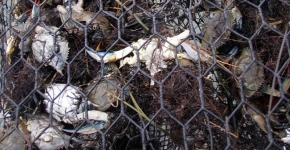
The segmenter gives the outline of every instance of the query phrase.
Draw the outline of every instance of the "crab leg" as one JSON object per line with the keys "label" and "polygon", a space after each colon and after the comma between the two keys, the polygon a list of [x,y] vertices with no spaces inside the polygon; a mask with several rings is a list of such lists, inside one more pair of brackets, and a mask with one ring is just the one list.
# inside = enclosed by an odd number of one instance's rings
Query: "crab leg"
{"label": "crab leg", "polygon": [[[281,97],[281,95],[280,91],[279,91],[275,89],[270,88],[272,87],[266,86],[264,87],[263,88],[263,92],[269,95],[275,96],[277,97]],[[287,92],[290,87],[290,79],[286,79],[284,82],[283,80],[282,87],[283,92]]]}
{"label": "crab leg", "polygon": [[95,126],[89,125],[85,126],[79,129],[80,130],[74,129],[61,129],[64,131],[70,133],[75,133],[86,134],[90,134],[95,133],[100,130],[103,129],[109,125],[109,122],[105,121],[101,121],[100,123],[96,124],[93,125]]}

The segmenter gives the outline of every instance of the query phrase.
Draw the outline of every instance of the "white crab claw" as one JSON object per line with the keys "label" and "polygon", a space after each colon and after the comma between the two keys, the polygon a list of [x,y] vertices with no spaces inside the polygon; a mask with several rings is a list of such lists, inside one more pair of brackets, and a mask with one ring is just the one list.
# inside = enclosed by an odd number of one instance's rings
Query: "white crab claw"
{"label": "white crab claw", "polygon": [[118,51],[110,52],[96,52],[92,50],[86,50],[87,53],[93,58],[99,62],[101,62],[103,57],[104,64],[105,63],[110,62],[114,62],[126,56],[133,51],[133,48],[129,46],[125,48]]}
{"label": "white crab claw", "polygon": [[185,30],[185,31],[181,33],[178,35],[171,37],[167,37],[167,41],[175,46],[177,46],[181,41],[182,40],[186,38],[190,33],[190,30]]}
{"label": "white crab claw", "polygon": [[[104,121],[108,122],[108,115],[107,113],[95,110],[89,110],[88,113],[88,120],[93,120]],[[83,113],[77,114],[77,118],[80,120],[84,120],[85,118],[86,113],[84,111]]]}
{"label": "white crab claw", "polygon": [[104,63],[113,62],[117,61],[116,60],[116,57],[114,53],[110,52],[106,53],[107,52],[96,52],[92,50],[86,50],[87,53],[93,58],[99,62],[102,62],[102,58],[104,62]]}
{"label": "white crab claw", "polygon": [[285,143],[289,144],[290,142],[290,130],[288,127],[286,130],[285,128],[286,136],[282,138],[280,139]]}
{"label": "white crab claw", "polygon": [[200,57],[200,59],[202,62],[208,61],[209,63],[209,59],[206,57],[202,55],[195,50],[198,48],[194,47],[194,48],[190,45],[184,42],[181,45],[184,49],[186,51],[187,55],[185,54],[181,55],[181,57],[186,59],[190,58],[191,60],[198,61]]}

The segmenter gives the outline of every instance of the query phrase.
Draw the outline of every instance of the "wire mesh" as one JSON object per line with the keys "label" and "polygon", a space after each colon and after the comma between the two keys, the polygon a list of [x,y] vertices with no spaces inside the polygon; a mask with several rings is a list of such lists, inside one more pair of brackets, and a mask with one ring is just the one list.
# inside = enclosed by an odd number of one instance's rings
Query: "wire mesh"
{"label": "wire mesh", "polygon": [[170,1],[156,0],[128,1],[70,0],[66,1],[56,0],[1,0],[1,22],[0,26],[1,60],[0,142],[1,149],[167,149],[289,149],[290,137],[289,127],[290,111],[289,95],[290,79],[289,57],[290,51],[289,44],[290,2],[286,0],[190,0]]}

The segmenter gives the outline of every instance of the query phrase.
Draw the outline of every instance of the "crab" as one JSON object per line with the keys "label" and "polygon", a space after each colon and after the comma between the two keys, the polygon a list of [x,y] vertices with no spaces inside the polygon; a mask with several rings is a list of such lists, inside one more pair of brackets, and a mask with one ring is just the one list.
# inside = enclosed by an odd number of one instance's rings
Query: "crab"
{"label": "crab", "polygon": [[[7,117],[11,116],[7,111],[4,116],[3,111],[2,109],[0,112],[0,149],[8,149],[26,150],[27,148],[27,146],[25,144],[25,140],[15,129],[13,132],[13,128],[11,128],[15,122],[7,118]],[[22,133],[26,134],[25,132],[20,129],[22,129],[20,125],[18,126]],[[20,121],[17,123],[21,124]],[[3,139],[1,138],[6,137]]]}
{"label": "crab", "polygon": [[232,29],[236,24],[237,29],[241,29],[242,27],[242,15],[239,9],[235,6],[236,7],[233,7],[229,10],[225,11],[226,12],[226,14],[223,13],[225,12],[220,10],[217,10],[213,12],[211,12],[206,21],[206,25],[203,29],[203,39],[204,39],[201,44],[205,48],[209,48],[209,43],[214,45],[214,48],[217,48],[227,41],[228,40],[225,39],[229,37],[231,32],[228,29],[228,27]]}
{"label": "crab", "polygon": [[[98,105],[97,109],[101,111],[105,111],[111,106],[115,106],[112,104],[116,102],[118,105],[119,96],[120,98],[121,94],[119,90],[116,86],[121,87],[122,84],[117,78],[114,74],[115,69],[117,69],[115,64],[110,63],[109,65],[111,68],[113,72],[113,73],[110,73],[104,76],[104,78],[101,78],[101,76],[96,77],[87,87],[83,89],[83,93],[88,95],[88,99],[90,102]],[[125,92],[125,96],[128,96],[128,88],[126,88],[124,92]]]}
{"label": "crab", "polygon": [[[85,22],[86,25],[92,23],[95,30],[100,29],[104,35],[105,36],[109,36],[111,32],[112,28],[111,24],[110,23],[104,15],[100,14],[99,13],[95,19],[93,19],[96,14],[95,12],[85,11],[84,10],[82,7],[83,3],[83,0],[79,0],[77,4],[73,3],[71,7],[72,8],[71,17],[72,18],[77,21],[80,22]],[[65,23],[66,28],[70,29],[75,28],[79,28],[77,29],[82,30],[79,25],[71,20],[67,20],[70,19],[70,15],[69,11],[70,9],[68,5],[67,7],[60,5],[58,5],[57,8],[58,11],[62,22]]]}
{"label": "crab", "polygon": [[[35,32],[31,32],[27,34],[33,26],[34,25],[37,23],[38,18],[38,14],[40,11],[40,9],[47,0],[43,1],[43,3],[40,3],[40,0],[35,0],[35,3],[39,5],[40,6],[33,4],[33,6],[32,10],[28,10],[22,14],[18,16],[17,14],[13,15],[15,16],[15,20],[12,23],[12,28],[20,35],[24,37],[21,42],[20,41],[18,46],[20,50],[24,52],[28,52],[31,50],[32,40],[32,34]],[[50,23],[50,20],[55,18],[53,14],[54,13],[53,10],[49,9],[45,10],[41,10],[41,11],[39,19],[40,22],[46,24],[46,23]],[[18,12],[20,11],[17,4],[17,7],[15,8],[17,11]],[[31,11],[31,15],[30,13]]]}
{"label": "crab", "polygon": [[[253,61],[253,57],[251,51],[252,50],[248,47],[242,49],[241,56],[235,60],[233,61],[232,66],[233,64],[232,71],[235,75],[242,75],[241,80],[242,78],[244,90],[244,94],[246,97],[250,97],[254,95],[260,88],[264,80],[264,68]],[[256,57],[259,62],[260,59],[257,55]]]}
{"label": "crab", "polygon": [[[69,51],[68,43],[66,39],[59,34],[59,32],[57,32],[58,28],[53,26],[48,27],[47,25],[46,27],[47,29],[43,28],[45,27],[38,26],[35,29],[36,34],[35,35],[35,39],[33,40],[32,47],[33,54],[35,58],[38,62],[45,62],[49,59],[48,64],[56,69],[56,71],[63,75],[62,70],[68,57]],[[54,43],[54,37],[52,33],[56,33],[55,40],[56,40]]]}
{"label": "crab", "polygon": [[[40,149],[45,150],[57,149],[64,148],[67,144],[68,146],[68,140],[71,138],[68,136],[60,133],[61,129],[62,131],[63,126],[54,120],[53,119],[51,124],[50,125],[50,120],[48,116],[42,115],[40,115],[33,119],[29,119],[27,123],[27,129],[30,133],[30,140],[33,141],[36,146]],[[36,137],[40,136],[39,137],[39,138]]]}
{"label": "crab", "polygon": [[[175,57],[174,46],[178,46],[178,45],[181,41],[189,36],[190,32],[189,30],[185,30],[185,31],[181,33],[178,35],[171,37],[167,37],[167,42],[161,42],[161,46],[159,46],[160,39],[156,38],[152,38],[148,43],[148,39],[140,39],[136,42],[134,42],[129,46],[123,49],[117,51],[111,52],[96,52],[92,50],[86,50],[88,54],[99,62],[103,62],[105,63],[110,62],[114,62],[122,58],[124,59],[120,61],[120,68],[127,64],[130,65],[136,65],[136,64],[138,60],[137,56],[139,53],[139,58],[141,62],[145,62],[146,66],[146,67],[150,72],[151,76],[154,76],[157,72],[161,71],[161,68],[166,68],[167,66],[166,60],[170,60],[175,59]],[[178,54],[177,57],[180,58],[191,59],[187,54],[181,53],[183,54]],[[123,57],[127,56],[129,53],[133,52],[134,56],[125,58]],[[151,81],[151,85],[155,84],[153,83],[155,82]],[[135,50],[139,50],[138,53]]]}
{"label": "crab", "polygon": [[[2,108],[4,108],[0,112],[0,149],[7,149],[26,150],[27,148],[27,146],[25,138],[28,139],[29,139],[29,134],[27,130],[26,125],[22,119],[20,117],[17,122],[14,120],[12,120],[12,116],[13,116],[6,108],[7,108],[7,104],[4,104]],[[18,130],[14,130],[14,125],[16,125],[21,132],[21,135]],[[5,114],[4,112],[5,110]]]}
{"label": "crab", "polygon": [[[33,5],[33,7],[31,11],[31,13],[32,14],[28,15],[28,11],[26,12],[25,12],[19,16],[15,14],[16,19],[12,22],[12,28],[18,32],[19,33],[23,35],[32,27],[35,21],[35,17],[36,18],[39,11],[41,11],[38,9],[40,8],[35,5]],[[38,2],[35,2],[39,4],[40,4],[39,0]],[[18,8],[18,7],[19,6],[15,7]]]}
{"label": "crab", "polygon": [[[85,101],[83,101],[80,93],[78,92],[81,90],[74,86],[69,86],[65,84],[58,84],[54,83],[47,88],[45,94],[47,98],[43,101],[46,106],[46,110],[48,113],[52,113],[53,118],[60,122],[63,121],[63,122],[72,124],[81,122],[82,121],[86,118],[86,112],[84,112],[85,106]],[[88,110],[88,119],[91,120],[109,122],[108,118],[109,118],[107,113],[95,110]],[[88,101],[89,106],[93,105],[96,107],[98,106],[92,103]]]}
{"label": "crab", "polygon": [[[267,112],[268,108],[263,108],[264,102],[258,99],[254,99],[251,101],[249,101],[249,105],[243,105],[243,107],[242,112],[246,122],[244,123],[252,125],[251,124],[252,122],[256,123],[259,127],[263,131],[268,135],[268,131],[270,131],[281,138],[285,143],[289,143],[289,136],[290,138],[289,129],[289,109],[288,111],[286,110],[290,108],[286,108],[282,106],[278,106],[276,110],[270,114],[267,114]],[[266,117],[268,117],[271,126],[270,130],[268,130],[267,124],[266,121]],[[282,104],[284,103],[279,103]]]}
{"label": "crab", "polygon": [[[68,86],[65,84],[52,84],[47,90],[45,94],[48,98],[43,101],[46,106],[46,110],[48,113],[52,113],[53,118],[60,122],[62,121],[66,123],[73,124],[79,123],[85,119],[86,112],[84,112],[85,107],[85,103],[82,99],[80,92],[79,94],[80,89],[74,86]],[[109,116],[107,113],[95,110],[88,110],[88,120],[97,121],[93,126],[91,125],[85,126],[78,129],[63,129],[63,131],[71,133],[89,134],[94,133],[109,126],[110,125]],[[95,104],[88,101],[88,108],[93,106],[94,108],[99,106]]]}

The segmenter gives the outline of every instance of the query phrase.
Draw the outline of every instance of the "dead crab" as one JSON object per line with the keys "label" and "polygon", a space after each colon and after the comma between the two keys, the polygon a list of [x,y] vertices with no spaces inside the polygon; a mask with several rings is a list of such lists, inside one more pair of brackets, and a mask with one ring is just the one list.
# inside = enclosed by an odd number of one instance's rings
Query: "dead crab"
{"label": "dead crab", "polygon": [[[232,69],[233,73],[239,76],[242,75],[243,86],[244,88],[244,93],[246,97],[250,97],[254,95],[256,92],[261,86],[264,80],[264,68],[256,63],[257,62],[253,62],[253,57],[251,51],[252,50],[248,47],[247,47],[243,49],[242,50],[240,57],[235,60],[234,60]],[[256,57],[258,61],[260,60],[258,56],[256,56]]]}
{"label": "dead crab", "polygon": [[[35,58],[38,62],[45,62],[49,59],[48,64],[56,69],[56,71],[63,75],[62,70],[68,57],[69,51],[68,43],[66,39],[59,34],[59,32],[57,32],[58,28],[53,26],[50,27],[46,26],[47,29],[43,28],[45,27],[38,26],[35,29],[36,34],[35,35],[35,39],[33,40],[32,47],[33,54]],[[57,34],[54,38],[53,34]]]}
{"label": "dead crab", "polygon": [[[85,102],[83,101],[80,93],[78,92],[81,90],[74,86],[68,86],[65,84],[52,84],[51,86],[46,89],[46,93],[45,94],[47,98],[43,101],[46,106],[46,110],[48,113],[52,113],[52,115],[58,122],[63,121],[63,122],[72,124],[77,123],[84,120],[86,115],[84,111],[85,106]],[[91,120],[109,122],[108,118],[108,114],[104,112],[93,110],[88,110],[88,119]],[[88,105],[95,105],[89,102],[88,102]]]}
{"label": "dead crab", "polygon": [[[33,25],[36,21],[36,19],[37,15],[40,10],[39,7],[34,4],[33,3],[33,7],[31,11],[31,12],[30,16],[28,12],[29,11],[25,12],[19,16],[16,14],[14,14],[15,18],[15,19],[12,23],[12,28],[18,32],[18,33],[23,34],[29,30]],[[38,5],[42,5],[39,0],[37,3],[37,0],[34,2],[38,4]],[[16,10],[20,11],[18,6],[17,4]],[[15,6],[17,3],[19,2],[15,2]]]}
{"label": "dead crab", "polygon": [[205,41],[202,41],[202,45],[204,48],[208,48],[209,46],[208,42],[209,43],[214,45],[214,48],[217,48],[223,44],[230,35],[231,32],[228,29],[228,27],[232,29],[236,24],[238,30],[242,28],[242,15],[239,9],[235,6],[236,7],[230,7],[230,9],[225,11],[227,13],[225,14],[224,15],[224,11],[218,10],[211,12],[206,21],[206,25],[203,29],[203,37]]}
{"label": "dead crab", "polygon": [[[0,115],[0,149],[4,149],[19,150],[26,150],[27,148],[26,143],[25,145],[25,140],[15,129],[13,132],[13,128],[10,128],[16,123],[7,118],[5,118],[11,114],[6,113],[3,116],[3,110],[1,110]],[[19,125],[18,126],[22,133],[26,135],[27,132],[23,131],[22,128],[22,122],[20,121],[18,121]],[[5,137],[3,140],[1,139],[4,137]],[[4,125],[5,123],[5,127]]]}
{"label": "dead crab", "polygon": [[[172,37],[168,37],[165,39],[169,42],[161,42],[161,47],[159,44],[160,40],[157,38],[152,38],[149,42],[148,39],[140,39],[136,42],[134,42],[129,46],[123,49],[117,51],[111,52],[96,52],[91,50],[87,50],[88,54],[99,62],[103,62],[105,63],[110,62],[114,62],[119,59],[124,58],[124,59],[120,61],[120,67],[122,67],[127,64],[130,65],[134,65],[138,62],[138,58],[137,55],[139,55],[139,57],[140,61],[145,63],[146,64],[146,68],[150,71],[151,76],[154,76],[157,72],[161,71],[161,68],[166,68],[167,64],[166,60],[170,60],[175,59],[175,57],[174,46],[178,46],[179,43],[188,36],[190,35],[190,31],[189,30],[185,30],[185,31],[181,33],[178,35]],[[187,54],[182,53],[177,55],[178,59],[180,58],[193,59],[188,57],[189,54]],[[134,56],[123,58],[126,56],[131,53],[132,51],[134,55]],[[151,81],[151,85],[155,84],[153,83],[155,82]],[[138,50],[139,54],[134,50]]]}
{"label": "dead crab", "polygon": [[[86,11],[82,8],[83,2],[83,0],[79,0],[78,3],[74,3],[74,1],[71,6],[71,18],[79,22],[85,22],[86,25],[92,23],[93,25],[94,30],[101,29],[103,32],[104,36],[109,36],[111,32],[112,28],[111,24],[110,23],[105,16],[100,13],[97,16],[94,20],[93,18],[95,17],[96,13],[94,12]],[[58,5],[57,8],[58,11],[62,22],[65,23],[66,28],[70,29],[74,28],[78,28],[81,30],[82,30],[79,25],[71,20],[68,19],[70,19],[70,15],[69,10],[70,10],[69,6],[66,6]]]}
{"label": "dead crab", "polygon": [[[119,89],[115,86],[121,87],[122,84],[117,78],[114,74],[114,72],[104,76],[104,78],[96,77],[93,81],[93,82],[88,85],[83,91],[84,94],[88,94],[88,100],[93,103],[98,105],[97,109],[101,111],[103,111],[107,110],[110,106],[114,106],[115,101],[118,105],[119,98],[121,94]],[[117,69],[115,64],[109,64],[112,68],[112,70]],[[127,92],[128,92],[125,88],[125,96],[129,94]]]}
{"label": "dead crab", "polygon": [[[27,129],[30,133],[30,140],[34,142],[38,148],[44,150],[48,150],[64,148],[69,142],[70,136],[60,133],[61,129],[64,127],[54,120],[53,119],[51,125],[50,122],[49,116],[44,115],[40,115],[38,116],[37,117],[33,119],[29,119],[27,123]],[[73,137],[72,140],[74,140],[81,143],[85,143],[85,142]],[[36,137],[40,136],[39,137],[39,138]]]}

